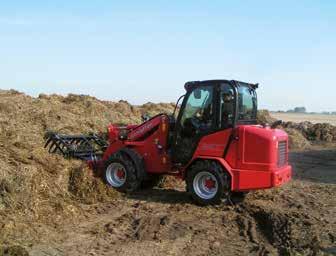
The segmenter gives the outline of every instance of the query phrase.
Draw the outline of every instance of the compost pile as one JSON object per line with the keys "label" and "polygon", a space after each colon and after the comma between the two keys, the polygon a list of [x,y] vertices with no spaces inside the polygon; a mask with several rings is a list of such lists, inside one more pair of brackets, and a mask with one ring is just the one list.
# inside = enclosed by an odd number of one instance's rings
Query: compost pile
{"label": "compost pile", "polygon": [[320,123],[314,124],[310,122],[292,123],[294,122],[285,122],[281,125],[286,129],[294,129],[300,131],[305,138],[311,141],[316,141],[335,142],[336,140],[336,126],[326,123]]}
{"label": "compost pile", "polygon": [[[332,219],[335,212],[330,210],[335,203],[332,195],[336,192],[334,184],[324,185],[325,181],[302,183],[306,172],[302,172],[294,182],[284,188],[253,193],[248,196],[247,202],[241,205],[223,205],[215,207],[199,207],[193,204],[184,192],[184,184],[171,178],[163,185],[164,189],[147,190],[131,196],[125,196],[111,190],[81,162],[74,160],[65,160],[61,156],[48,154],[44,147],[43,135],[46,131],[51,130],[67,134],[75,134],[95,132],[106,132],[106,128],[109,123],[127,124],[132,123],[140,123],[143,113],[152,116],[160,112],[173,113],[174,104],[160,104],[148,103],[141,106],[133,106],[125,101],[114,102],[102,101],[90,96],[76,95],[61,96],[57,95],[40,95],[37,99],[12,90],[0,92],[0,255],[45,255],[123,255],[165,255],[168,250],[173,255],[224,255],[241,254],[264,255],[300,253],[310,254],[332,250],[331,244],[335,241],[335,224]],[[292,145],[302,147],[311,146],[318,140],[330,141],[330,135],[336,128],[322,124],[314,125],[288,124],[284,123],[280,125],[289,133]],[[307,165],[298,165],[297,169],[308,170],[313,165],[318,166],[319,159],[312,161],[308,155]],[[261,111],[258,118],[264,123],[274,122],[267,111]],[[332,161],[334,154],[320,156],[321,162]],[[331,177],[335,174],[329,173],[323,177]],[[303,139],[308,145],[301,144]]]}
{"label": "compost pile", "polygon": [[142,114],[151,114],[161,112],[173,112],[174,104],[156,104],[148,103],[142,106],[133,106],[125,101],[115,102],[100,101],[90,96],[72,95],[65,97],[54,95],[40,95],[37,99],[15,91],[0,91],[0,211],[0,227],[2,226],[0,241],[8,242],[19,233],[29,231],[32,222],[41,222],[56,225],[65,218],[81,214],[78,202],[90,203],[103,202],[114,197],[115,193],[104,185],[99,178],[92,177],[92,173],[83,163],[73,160],[66,160],[56,155],[49,155],[44,148],[44,133],[49,130],[67,134],[74,134],[96,132],[105,132],[108,124],[112,122],[120,124],[140,123]]}
{"label": "compost pile", "polygon": [[[313,123],[306,121],[298,123],[290,122],[282,122],[276,127],[284,130],[288,133],[289,137],[290,148],[295,149],[308,149],[314,144],[328,143],[332,143],[336,142],[336,126],[332,125],[328,123]],[[263,124],[267,124],[271,125],[277,120],[273,118],[267,110],[260,110],[258,114],[258,123]]]}

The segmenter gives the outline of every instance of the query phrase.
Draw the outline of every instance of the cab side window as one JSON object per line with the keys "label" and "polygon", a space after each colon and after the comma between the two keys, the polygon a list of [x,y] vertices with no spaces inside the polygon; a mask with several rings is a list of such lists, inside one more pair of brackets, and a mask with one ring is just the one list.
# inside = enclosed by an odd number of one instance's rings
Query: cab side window
{"label": "cab side window", "polygon": [[184,112],[181,118],[181,126],[183,130],[186,134],[184,135],[194,136],[199,133],[206,132],[212,129],[213,125],[214,116],[213,115],[213,88],[209,86],[199,87],[194,89],[194,90],[190,95],[188,99],[185,107]]}
{"label": "cab side window", "polygon": [[257,107],[255,91],[250,88],[246,86],[241,85],[238,89],[238,121],[252,121],[256,119],[256,111]]}
{"label": "cab side window", "polygon": [[234,104],[235,104],[233,88],[228,84],[222,84],[221,86],[220,93],[220,97],[219,124],[220,128],[225,128],[232,127],[232,126],[234,122],[234,112],[235,108]]}
{"label": "cab side window", "polygon": [[214,127],[213,86],[198,86],[191,92],[186,100],[185,107],[180,111],[183,111],[178,128],[176,132],[176,139],[174,151],[174,163],[181,163],[185,164],[191,159],[198,144],[199,139],[204,135],[212,131]]}

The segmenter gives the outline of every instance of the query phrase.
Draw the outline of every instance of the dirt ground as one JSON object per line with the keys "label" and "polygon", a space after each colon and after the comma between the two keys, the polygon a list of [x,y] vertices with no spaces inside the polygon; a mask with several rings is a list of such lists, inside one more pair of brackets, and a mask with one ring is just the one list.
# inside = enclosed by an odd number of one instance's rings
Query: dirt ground
{"label": "dirt ground", "polygon": [[32,244],[28,248],[30,255],[336,255],[336,201],[335,197],[336,189],[336,177],[335,173],[336,165],[336,148],[324,149],[318,147],[311,151],[292,152],[290,158],[294,168],[294,178],[291,183],[281,188],[264,191],[260,191],[249,194],[244,203],[231,205],[227,203],[214,207],[199,207],[193,204],[184,192],[184,184],[177,182],[173,188],[169,188],[146,190],[131,196],[121,196],[108,203],[87,206],[83,204],[83,214],[76,220],[58,227],[41,227],[41,240]]}
{"label": "dirt ground", "polygon": [[0,255],[183,255],[336,255],[336,143],[310,142],[309,147],[292,150],[290,154],[290,161],[294,168],[294,177],[290,183],[280,188],[249,193],[244,203],[223,202],[220,206],[202,207],[197,206],[186,196],[184,183],[169,178],[162,188],[144,190],[128,196],[117,193],[110,189],[84,165],[78,161],[67,160],[55,155],[49,155],[43,148],[43,133],[52,128],[65,133],[77,133],[103,130],[111,120],[122,123],[131,122],[138,123],[142,113],[147,112],[151,114],[163,111],[171,112],[173,108],[172,104],[146,104],[142,106],[132,106],[126,102],[103,102],[88,96],[71,95],[67,97],[42,95],[38,98],[33,98],[14,91],[2,91],[0,97]]}

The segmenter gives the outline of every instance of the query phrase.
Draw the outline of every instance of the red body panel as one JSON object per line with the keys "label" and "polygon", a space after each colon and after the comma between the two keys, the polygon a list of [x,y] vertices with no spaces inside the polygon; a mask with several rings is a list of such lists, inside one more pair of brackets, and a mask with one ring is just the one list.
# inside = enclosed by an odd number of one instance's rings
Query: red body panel
{"label": "red body panel", "polygon": [[224,153],[224,151],[229,141],[230,136],[232,132],[232,128],[224,130],[223,130],[206,136],[201,139],[197,148],[194,154],[194,158],[196,156],[206,156],[219,157],[223,157]]}
{"label": "red body panel", "polygon": [[240,153],[238,156],[236,168],[244,170],[256,170],[273,171],[277,170],[277,165],[278,141],[288,140],[287,134],[281,130],[276,129],[264,128],[260,126],[240,126],[239,129],[239,143],[238,150]]}
{"label": "red body panel", "polygon": [[184,178],[189,166],[197,159],[211,159],[219,162],[229,173],[231,177],[231,189],[234,191],[243,191],[273,187],[281,185],[290,180],[292,171],[287,162],[287,154],[288,148],[286,148],[286,161],[280,166],[278,166],[278,145],[279,141],[288,141],[288,137],[286,133],[280,130],[267,128],[255,125],[244,125],[219,131],[203,137],[200,141],[189,164],[183,167],[173,167],[168,151],[168,145],[169,121],[167,115],[159,115],[139,126],[133,125],[122,128],[127,129],[128,133],[127,137],[123,140],[119,139],[120,128],[113,125],[109,126],[109,146],[103,156],[103,161],[105,161],[114,153],[125,147],[130,147],[137,151],[143,158],[146,170],[149,173],[171,174]]}
{"label": "red body panel", "polygon": [[[290,180],[292,172],[291,166],[289,166],[286,157],[286,162],[282,165],[278,167],[278,141],[288,141],[288,137],[286,133],[281,130],[266,128],[259,126],[244,125],[236,127],[233,132],[231,128],[207,136],[202,138],[189,165],[197,159],[212,159],[217,161],[231,174],[231,189],[234,191],[242,191],[274,187],[282,184]],[[230,144],[226,156],[224,153],[231,133],[233,138]],[[286,155],[287,157],[288,145]]]}
{"label": "red body panel", "polygon": [[[168,173],[171,169],[170,159],[167,153],[167,144],[169,125],[168,117],[165,115],[159,115],[138,126],[134,125],[125,127],[129,132],[126,140],[121,140],[118,138],[119,130],[117,126],[110,125],[109,130],[109,138],[110,143],[109,146],[105,152],[102,160],[105,161],[114,153],[125,147],[130,147],[135,150],[143,157],[146,171],[150,173]],[[146,139],[143,139],[144,135]]]}

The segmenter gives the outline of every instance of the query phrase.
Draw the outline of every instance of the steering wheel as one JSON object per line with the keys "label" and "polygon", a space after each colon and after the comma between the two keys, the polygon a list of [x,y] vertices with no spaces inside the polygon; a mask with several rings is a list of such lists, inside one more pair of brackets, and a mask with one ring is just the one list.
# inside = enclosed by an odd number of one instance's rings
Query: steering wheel
{"label": "steering wheel", "polygon": [[190,121],[195,131],[196,134],[198,130],[199,131],[201,124],[201,120],[195,116],[194,116],[190,118]]}
{"label": "steering wheel", "polygon": [[200,119],[194,116],[185,120],[183,126],[182,133],[183,131],[184,136],[191,137],[195,136],[198,132],[200,128],[201,124],[201,123]]}

